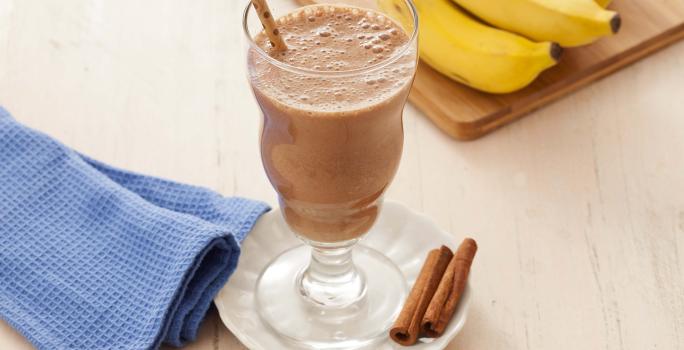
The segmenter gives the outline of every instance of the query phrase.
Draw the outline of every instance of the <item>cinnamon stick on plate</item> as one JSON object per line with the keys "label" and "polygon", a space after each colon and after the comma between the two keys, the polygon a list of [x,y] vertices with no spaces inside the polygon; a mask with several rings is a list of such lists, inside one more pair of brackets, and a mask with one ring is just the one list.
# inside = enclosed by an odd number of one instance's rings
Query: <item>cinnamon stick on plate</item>
{"label": "cinnamon stick on plate", "polygon": [[429,337],[440,337],[453,316],[466,286],[471,265],[477,250],[477,244],[472,238],[466,238],[459,247],[456,253],[451,260],[440,282],[437,290],[428,307],[422,320],[421,327],[422,331]]}
{"label": "cinnamon stick on plate", "polygon": [[441,248],[430,251],[427,258],[398,318],[395,322],[390,331],[390,336],[395,342],[406,346],[415,344],[420,334],[421,322],[433,296],[438,287],[443,274],[452,258],[453,254],[448,247],[442,246]]}

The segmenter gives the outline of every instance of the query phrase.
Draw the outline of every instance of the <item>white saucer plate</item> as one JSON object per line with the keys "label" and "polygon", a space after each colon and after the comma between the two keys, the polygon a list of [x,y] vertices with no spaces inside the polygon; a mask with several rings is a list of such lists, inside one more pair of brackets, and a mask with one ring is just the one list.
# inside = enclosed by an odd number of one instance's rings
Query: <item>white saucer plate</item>
{"label": "white saucer plate", "polygon": [[[257,308],[254,293],[258,277],[270,261],[285,250],[303,244],[286,226],[279,210],[273,210],[262,217],[242,245],[242,254],[236,271],[214,300],[222,321],[245,346],[253,350],[288,349],[292,347],[261,320]],[[433,222],[423,215],[414,212],[399,203],[386,201],[375,225],[360,244],[373,248],[383,253],[396,264],[406,279],[408,286],[412,286],[429,251],[444,244],[454,249],[460,244],[460,240],[438,228]],[[420,339],[418,343],[410,348],[415,350],[442,349],[459,333],[465,324],[470,297],[470,288],[468,285],[455,314],[442,337],[434,339]],[[373,345],[373,349],[409,349],[393,342],[388,338],[384,343]]]}

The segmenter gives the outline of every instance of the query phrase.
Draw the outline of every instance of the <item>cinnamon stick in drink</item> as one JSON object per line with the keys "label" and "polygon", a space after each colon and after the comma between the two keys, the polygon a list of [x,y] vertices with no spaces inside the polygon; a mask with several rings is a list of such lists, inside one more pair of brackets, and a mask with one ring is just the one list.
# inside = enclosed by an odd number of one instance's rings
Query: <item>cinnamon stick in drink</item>
{"label": "cinnamon stick in drink", "polygon": [[396,342],[402,345],[406,346],[415,344],[420,334],[421,322],[433,296],[438,287],[443,274],[452,258],[453,254],[448,247],[442,246],[441,248],[430,251],[426,260],[397,320],[395,322],[390,331],[390,337]]}
{"label": "cinnamon stick in drink", "polygon": [[422,331],[429,337],[440,337],[453,316],[466,286],[471,265],[477,250],[477,244],[472,238],[466,238],[459,247],[456,253],[451,260],[443,276],[422,320],[421,327]]}

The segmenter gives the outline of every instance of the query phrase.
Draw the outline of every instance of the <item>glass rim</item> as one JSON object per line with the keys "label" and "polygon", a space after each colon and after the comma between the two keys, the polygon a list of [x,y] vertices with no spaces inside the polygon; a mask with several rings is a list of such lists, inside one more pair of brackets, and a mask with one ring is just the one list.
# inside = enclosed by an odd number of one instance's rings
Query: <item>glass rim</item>
{"label": "glass rim", "polygon": [[[413,29],[408,41],[398,50],[391,56],[377,63],[361,68],[339,71],[323,71],[310,69],[299,67],[277,60],[269,55],[255,43],[253,38],[249,32],[248,20],[250,11],[253,7],[252,1],[250,0],[245,7],[242,18],[243,33],[251,48],[264,59],[273,65],[291,72],[301,74],[324,76],[332,76],[337,77],[355,75],[372,71],[385,67],[395,62],[407,52],[411,49],[413,42],[417,39],[419,22],[417,10],[412,0],[401,0],[408,5],[413,21]],[[298,9],[310,6],[316,6],[315,4],[298,7]],[[336,6],[333,3],[319,5],[325,5]],[[363,10],[372,10],[359,7],[356,7]]]}

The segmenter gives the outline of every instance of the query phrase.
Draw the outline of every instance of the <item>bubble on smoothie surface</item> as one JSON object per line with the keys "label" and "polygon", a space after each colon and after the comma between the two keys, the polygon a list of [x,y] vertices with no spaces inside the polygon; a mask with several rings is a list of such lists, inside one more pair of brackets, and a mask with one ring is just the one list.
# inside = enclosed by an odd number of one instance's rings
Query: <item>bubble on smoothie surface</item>
{"label": "bubble on smoothie surface", "polygon": [[[279,28],[289,48],[284,52],[276,51],[268,43],[268,36],[262,32],[254,38],[256,44],[271,57],[292,66],[306,70],[320,72],[336,72],[362,69],[395,57],[405,46],[409,39],[407,34],[393,21],[375,11],[362,11],[356,8],[325,5],[315,5],[306,7],[277,19]],[[409,83],[412,77],[416,56],[415,50],[411,49],[387,66],[357,75],[342,76],[310,75],[298,73],[275,66],[254,52],[250,53],[250,76],[254,87],[278,101],[296,108],[330,111],[360,108],[384,101]]]}

